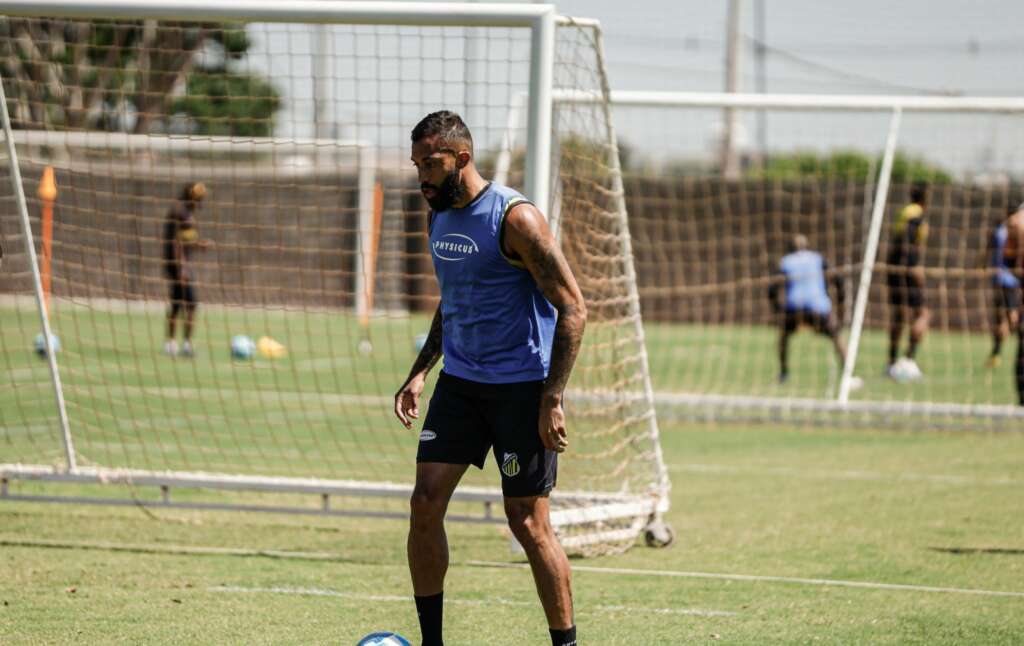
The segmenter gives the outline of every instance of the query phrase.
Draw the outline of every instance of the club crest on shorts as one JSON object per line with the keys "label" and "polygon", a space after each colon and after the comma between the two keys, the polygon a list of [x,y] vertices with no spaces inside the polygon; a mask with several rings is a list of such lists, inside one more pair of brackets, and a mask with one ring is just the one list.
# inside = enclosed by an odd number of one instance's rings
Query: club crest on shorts
{"label": "club crest on shorts", "polygon": [[520,467],[517,454],[515,453],[503,453],[503,462],[501,466],[501,470],[504,475],[508,477],[515,477],[520,471]]}
{"label": "club crest on shorts", "polygon": [[430,441],[436,439],[436,433],[430,430],[424,429],[419,436],[419,441]]}

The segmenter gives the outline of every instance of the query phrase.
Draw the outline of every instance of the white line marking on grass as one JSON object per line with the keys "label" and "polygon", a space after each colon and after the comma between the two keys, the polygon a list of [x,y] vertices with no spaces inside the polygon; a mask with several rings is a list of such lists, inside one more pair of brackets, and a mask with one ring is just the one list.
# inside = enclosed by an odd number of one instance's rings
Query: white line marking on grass
{"label": "white line marking on grass", "polygon": [[391,396],[314,392],[266,390],[258,389],[244,389],[240,390],[205,388],[200,389],[184,387],[137,386],[104,385],[96,388],[109,393],[121,393],[135,395],[148,395],[176,399],[219,401],[222,397],[232,397],[241,400],[265,401],[274,403],[293,402],[301,405],[324,404],[349,405],[380,405],[394,403]]}
{"label": "white line marking on grass", "polygon": [[304,552],[224,547],[142,544],[132,544],[86,541],[68,541],[44,539],[27,539],[0,537],[0,545],[11,547],[39,547],[69,549],[90,549],[125,552],[178,555],[215,555],[280,558],[306,560],[344,560],[340,554],[317,552]]}
{"label": "white line marking on grass", "polygon": [[12,383],[17,383],[19,387],[26,388],[31,384],[43,388],[47,386],[50,379],[46,373],[45,365],[40,367],[20,368],[11,369],[4,372],[0,373],[3,377],[2,381],[8,381]]}
{"label": "white line marking on grass", "polygon": [[295,363],[295,367],[301,369],[317,370],[324,369],[329,369],[342,366],[351,366],[354,362],[354,358],[345,356],[339,357],[311,359],[300,360]]}
{"label": "white line marking on grass", "polygon": [[[648,576],[728,580],[733,581],[789,583],[807,585],[828,586],[937,593],[953,593],[989,596],[1017,597],[1024,598],[1024,592],[1014,591],[1000,591],[966,588],[944,587],[857,581],[818,579],[776,576],[694,572],[663,570],[653,570],[629,568],[612,568],[576,565],[571,566],[574,572],[587,572],[611,574],[632,574]],[[468,566],[525,569],[527,564],[480,561],[467,561]]]}
{"label": "white line marking on grass", "polygon": [[684,472],[763,475],[773,475],[811,479],[825,479],[859,481],[921,481],[949,484],[1018,485],[1024,483],[1022,480],[1007,477],[987,478],[941,474],[924,474],[908,472],[886,473],[874,471],[854,470],[818,471],[785,467],[752,467],[699,463],[669,464],[668,471]]}
{"label": "white line marking on grass", "polygon": [[[214,592],[237,593],[266,593],[343,598],[364,601],[409,603],[413,596],[385,595],[376,595],[342,592],[327,589],[290,587],[286,586],[280,587],[213,586],[207,589]],[[614,612],[647,613],[667,615],[713,616],[736,616],[735,612],[681,608],[656,608],[614,605],[595,605],[588,608],[592,610],[609,613]],[[509,606],[530,607],[536,606],[536,602],[519,601],[498,597],[489,597],[485,600],[446,598],[444,603],[453,605],[476,606],[505,605]],[[578,613],[582,608],[577,608]]]}
{"label": "white line marking on grass", "polygon": [[54,434],[56,426],[56,419],[52,425],[38,425],[20,426],[8,427],[0,429],[0,437],[20,435],[45,434]]}

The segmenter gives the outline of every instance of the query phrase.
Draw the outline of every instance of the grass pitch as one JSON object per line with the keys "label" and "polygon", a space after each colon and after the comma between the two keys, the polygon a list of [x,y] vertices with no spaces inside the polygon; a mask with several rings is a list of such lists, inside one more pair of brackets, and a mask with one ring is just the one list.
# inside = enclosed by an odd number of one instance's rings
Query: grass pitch
{"label": "grass pitch", "polygon": [[[699,425],[662,421],[662,442],[673,485],[670,514],[679,540],[667,551],[638,547],[622,555],[575,562],[574,588],[581,644],[694,643],[1019,643],[1024,627],[1024,434],[801,429],[777,426]],[[364,634],[384,628],[418,636],[405,561],[404,521],[174,510],[156,507],[91,507],[0,501],[0,644],[123,643],[353,644]],[[354,477],[407,476],[412,436],[373,432],[392,425],[389,398],[413,360],[415,335],[427,329],[425,317],[375,323],[373,355],[357,353],[361,332],[344,316],[206,308],[194,361],[163,358],[160,309],[114,310],[60,303],[54,319],[64,347],[60,355],[79,451],[86,462],[243,473],[332,474],[342,469]],[[771,396],[829,397],[838,372],[826,341],[807,332],[794,338],[791,383],[776,385],[775,332],[767,328],[648,325],[646,330],[655,390],[666,392],[727,392]],[[452,560],[447,586],[446,633],[449,644],[544,644],[548,637],[529,573],[495,526],[449,525]],[[0,308],[0,461],[54,463],[62,457],[46,367],[30,349],[38,324],[34,313]],[[885,338],[873,330],[865,338],[860,371],[868,383],[856,397],[1010,404],[1013,394],[1009,367],[986,373],[987,335],[931,334],[919,359],[928,379],[918,385],[896,386],[880,377]],[[238,363],[227,356],[231,335],[271,335],[289,346],[288,359]],[[17,482],[13,493],[55,494],[56,486]],[[339,414],[354,431],[338,433]],[[472,478],[496,481],[493,471]],[[367,451],[384,457],[367,463]]]}
{"label": "grass pitch", "polygon": [[[1024,436],[1016,434],[924,434],[673,425],[663,427],[664,449],[673,480],[671,520],[678,542],[664,551],[639,546],[620,556],[574,561],[574,588],[580,639],[582,644],[693,643],[771,643],[1014,644],[1024,632]],[[361,635],[385,628],[418,637],[404,556],[405,525],[402,521],[297,517],[263,514],[193,512],[4,502],[0,504],[0,638],[3,644],[70,643],[354,644]],[[450,644],[544,644],[548,638],[530,575],[495,527],[449,523],[452,562],[446,589],[446,636]]]}

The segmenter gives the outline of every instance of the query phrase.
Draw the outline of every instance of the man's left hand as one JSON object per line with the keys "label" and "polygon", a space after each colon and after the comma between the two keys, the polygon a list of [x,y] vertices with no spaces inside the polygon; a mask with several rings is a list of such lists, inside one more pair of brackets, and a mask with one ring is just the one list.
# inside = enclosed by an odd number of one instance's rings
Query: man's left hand
{"label": "man's left hand", "polygon": [[564,411],[560,402],[545,402],[541,404],[539,427],[539,436],[546,449],[560,453],[565,451],[568,445],[568,441]]}

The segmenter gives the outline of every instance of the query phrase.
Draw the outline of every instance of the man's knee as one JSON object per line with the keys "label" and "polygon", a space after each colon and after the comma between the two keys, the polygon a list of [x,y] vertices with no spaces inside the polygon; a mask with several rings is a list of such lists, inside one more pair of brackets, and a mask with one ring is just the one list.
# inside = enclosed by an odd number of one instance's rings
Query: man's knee
{"label": "man's knee", "polygon": [[421,483],[416,485],[410,498],[411,525],[415,528],[427,528],[443,522],[448,502],[447,498],[439,489],[428,484]]}
{"label": "man's knee", "polygon": [[519,543],[525,547],[542,544],[553,537],[553,531],[545,507],[538,506],[535,499],[517,500],[506,499],[504,504],[509,527]]}

